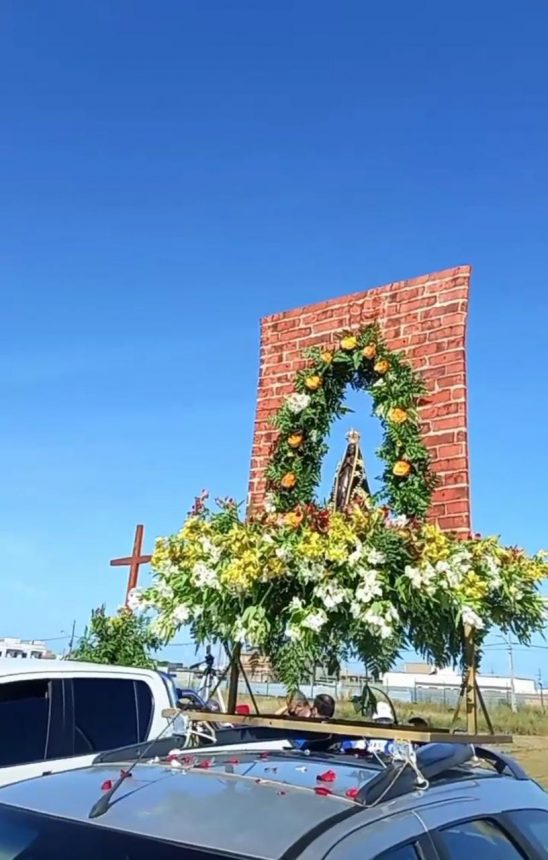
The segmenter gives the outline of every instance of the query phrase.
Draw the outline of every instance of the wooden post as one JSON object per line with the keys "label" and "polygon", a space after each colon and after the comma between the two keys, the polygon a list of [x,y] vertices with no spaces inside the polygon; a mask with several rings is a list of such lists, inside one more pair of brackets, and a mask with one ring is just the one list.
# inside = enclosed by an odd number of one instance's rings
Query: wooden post
{"label": "wooden post", "polygon": [[465,637],[466,686],[465,693],[467,724],[467,733],[475,735],[478,733],[478,712],[475,645],[473,628],[466,624],[464,631]]}
{"label": "wooden post", "polygon": [[231,655],[231,660],[229,680],[228,701],[227,705],[228,713],[234,714],[236,709],[238,693],[239,669],[241,654],[241,646],[239,643],[234,645]]}

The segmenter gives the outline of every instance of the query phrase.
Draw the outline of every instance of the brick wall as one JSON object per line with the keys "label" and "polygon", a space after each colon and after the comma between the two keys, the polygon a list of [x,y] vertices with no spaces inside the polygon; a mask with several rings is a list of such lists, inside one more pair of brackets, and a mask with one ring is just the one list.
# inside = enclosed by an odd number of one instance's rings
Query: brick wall
{"label": "brick wall", "polygon": [[302,357],[303,350],[312,345],[335,345],[340,330],[358,328],[377,319],[388,347],[404,352],[416,370],[422,374],[431,395],[421,410],[423,437],[432,455],[434,469],[439,479],[439,486],[434,495],[431,516],[443,529],[464,533],[470,531],[470,516],[465,343],[470,272],[470,267],[462,266],[265,317],[261,323],[261,347],[258,395],[249,487],[249,509],[261,507],[265,493],[265,471],[276,436],[269,421],[287,394],[292,393],[294,375],[305,363]]}

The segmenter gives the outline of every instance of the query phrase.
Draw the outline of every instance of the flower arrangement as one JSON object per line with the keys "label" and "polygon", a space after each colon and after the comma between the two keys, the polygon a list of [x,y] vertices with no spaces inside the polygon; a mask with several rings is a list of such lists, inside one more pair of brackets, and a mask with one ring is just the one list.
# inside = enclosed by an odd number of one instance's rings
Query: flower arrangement
{"label": "flower arrangement", "polygon": [[[179,533],[157,541],[153,557],[154,583],[146,592],[131,595],[132,607],[154,610],[153,633],[168,642],[182,625],[189,624],[196,641],[244,642],[270,658],[281,680],[296,687],[314,662],[335,669],[343,658],[360,657],[375,677],[391,668],[403,647],[410,647],[437,665],[463,662],[465,626],[474,630],[478,646],[493,625],[510,632],[522,643],[543,626],[543,603],[537,587],[548,574],[548,562],[543,554],[529,556],[517,548],[504,548],[496,538],[461,539],[425,522],[435,479],[419,429],[418,408],[426,393],[422,382],[402,357],[387,349],[375,324],[355,333],[343,333],[336,350],[311,350],[307,367],[296,376],[295,391],[287,398],[274,420],[279,434],[268,471],[269,492],[264,510],[242,520],[234,500],[218,500],[216,511],[209,509],[205,492],[200,495]],[[381,492],[372,500],[357,494],[345,512],[318,506],[314,500],[331,420],[344,413],[344,393],[348,384],[371,392],[375,414],[382,421],[384,437],[379,454],[386,461]]]}
{"label": "flower arrangement", "polygon": [[221,502],[217,512],[205,507],[189,516],[179,534],[157,541],[153,559],[156,583],[140,597],[141,607],[150,606],[157,612],[154,631],[167,642],[182,624],[189,623],[197,641],[243,642],[269,656],[285,682],[296,685],[312,661],[331,665],[355,655],[366,661],[372,674],[382,674],[392,666],[402,648],[408,646],[440,666],[460,660],[463,649],[463,624],[474,628],[479,642],[493,625],[512,632],[522,642],[542,625],[543,605],[536,588],[548,574],[548,565],[542,555],[530,557],[520,550],[503,548],[495,538],[460,540],[429,524],[413,525],[403,516],[391,516],[378,509],[368,510],[357,502],[345,515],[310,505],[289,513],[264,514],[258,519],[242,521],[233,502]]}

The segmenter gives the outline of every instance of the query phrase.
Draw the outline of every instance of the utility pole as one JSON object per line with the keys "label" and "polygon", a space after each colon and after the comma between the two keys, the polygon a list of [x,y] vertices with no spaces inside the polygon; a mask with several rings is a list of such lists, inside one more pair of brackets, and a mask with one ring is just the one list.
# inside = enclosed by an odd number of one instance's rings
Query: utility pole
{"label": "utility pole", "polygon": [[515,686],[514,664],[513,659],[513,648],[510,635],[508,633],[507,638],[508,661],[511,691],[511,709],[513,713],[517,713],[517,704]]}
{"label": "utility pole", "polygon": [[73,649],[75,636],[76,620],[74,620],[72,626],[71,635],[69,645],[69,649],[68,654],[69,658],[72,653]]}
{"label": "utility pole", "polygon": [[542,672],[539,667],[537,678],[538,676],[538,686],[540,694],[540,698],[541,710],[544,711],[544,694],[542,676]]}

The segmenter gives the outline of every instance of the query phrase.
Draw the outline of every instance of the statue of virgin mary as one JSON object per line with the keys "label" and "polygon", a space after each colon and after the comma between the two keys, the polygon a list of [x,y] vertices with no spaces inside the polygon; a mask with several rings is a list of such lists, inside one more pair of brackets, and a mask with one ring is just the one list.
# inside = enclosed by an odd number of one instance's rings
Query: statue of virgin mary
{"label": "statue of virgin mary", "polygon": [[369,497],[371,494],[367,479],[364,458],[360,446],[360,434],[354,430],[350,430],[346,436],[347,442],[346,452],[338,466],[330,502],[338,512],[346,509],[357,491],[361,491]]}

